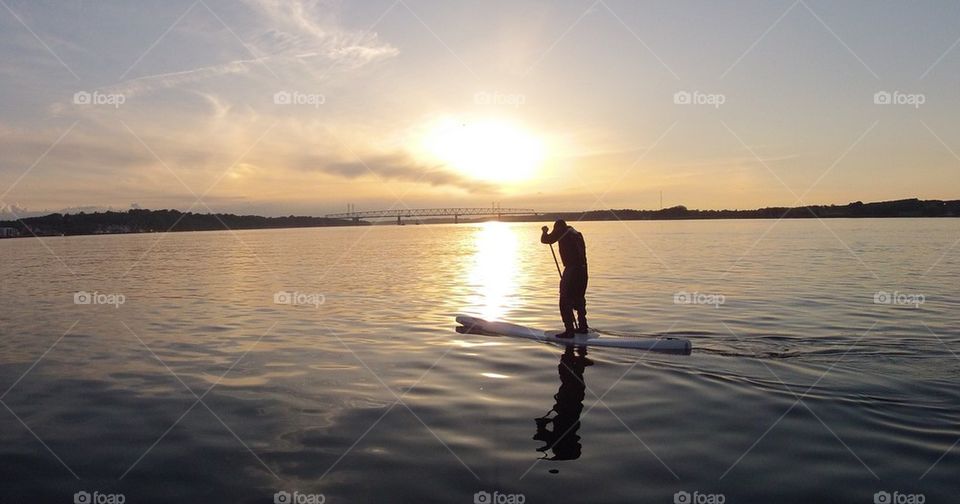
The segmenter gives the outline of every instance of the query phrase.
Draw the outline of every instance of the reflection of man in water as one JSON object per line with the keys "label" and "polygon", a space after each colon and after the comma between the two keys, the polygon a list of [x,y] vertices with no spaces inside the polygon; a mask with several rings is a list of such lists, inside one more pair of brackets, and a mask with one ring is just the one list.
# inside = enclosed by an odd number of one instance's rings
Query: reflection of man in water
{"label": "reflection of man in water", "polygon": [[[583,408],[583,400],[585,396],[585,384],[583,380],[584,368],[594,363],[586,357],[586,347],[580,347],[575,355],[573,346],[568,346],[561,357],[558,367],[561,382],[558,392],[554,397],[556,402],[552,409],[545,416],[535,419],[537,432],[533,439],[547,444],[537,450],[544,453],[544,457],[550,460],[573,460],[579,458],[581,454],[580,436],[576,433],[580,427],[580,418]],[[546,457],[546,450],[553,451],[553,457]],[[557,414],[550,419],[551,413]],[[552,424],[552,429],[547,428]]]}

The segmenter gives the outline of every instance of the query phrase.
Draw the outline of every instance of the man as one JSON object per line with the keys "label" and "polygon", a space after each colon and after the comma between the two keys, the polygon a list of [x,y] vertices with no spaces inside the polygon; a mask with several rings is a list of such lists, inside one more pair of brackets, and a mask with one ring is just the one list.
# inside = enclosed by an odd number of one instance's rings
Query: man
{"label": "man", "polygon": [[[561,259],[564,265],[564,270],[561,276],[559,305],[562,319],[565,327],[565,331],[555,336],[562,338],[573,338],[577,332],[583,334],[589,332],[586,319],[585,296],[588,281],[587,262],[584,238],[581,233],[569,226],[561,219],[555,222],[553,231],[549,232],[547,225],[542,227],[541,243],[548,244],[559,243],[559,248]],[[578,326],[574,325],[574,310],[577,311]]]}

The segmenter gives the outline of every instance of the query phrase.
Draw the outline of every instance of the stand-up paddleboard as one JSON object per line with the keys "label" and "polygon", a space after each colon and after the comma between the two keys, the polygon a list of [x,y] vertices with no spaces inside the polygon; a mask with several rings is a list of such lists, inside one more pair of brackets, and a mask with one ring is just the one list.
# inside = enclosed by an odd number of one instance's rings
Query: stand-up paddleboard
{"label": "stand-up paddleboard", "polygon": [[484,334],[520,338],[563,345],[626,348],[669,353],[687,354],[691,352],[692,346],[690,340],[663,337],[659,338],[605,337],[592,329],[586,334],[577,334],[575,338],[557,338],[554,332],[541,330],[505,322],[489,321],[476,317],[464,315],[458,315],[455,320],[462,326],[457,328],[457,332]]}

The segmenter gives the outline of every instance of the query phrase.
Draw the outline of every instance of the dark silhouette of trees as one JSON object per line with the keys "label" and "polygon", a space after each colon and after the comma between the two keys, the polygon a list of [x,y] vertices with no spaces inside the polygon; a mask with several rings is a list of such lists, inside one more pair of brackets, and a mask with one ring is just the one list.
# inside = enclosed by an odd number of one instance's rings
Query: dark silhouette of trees
{"label": "dark silhouette of trees", "polygon": [[185,213],[175,210],[154,210],[132,209],[125,212],[116,212],[112,211],[91,213],[64,214],[56,213],[38,217],[31,217],[13,221],[0,222],[0,227],[11,227],[19,230],[21,236],[38,235],[68,235],[194,231],[313,227],[356,225],[350,221],[304,216],[268,217],[249,215]]}
{"label": "dark silhouette of trees", "polygon": [[[540,215],[538,220],[551,220],[562,218],[572,222],[580,220],[667,220],[690,219],[767,219],[792,218],[884,218],[907,217],[960,217],[960,200],[945,201],[937,200],[922,200],[910,199],[865,204],[859,201],[844,205],[816,205],[790,208],[786,207],[770,207],[752,210],[690,210],[684,206],[677,206],[660,210],[644,210],[622,209],[600,210],[577,213],[553,213]],[[528,220],[524,218],[510,218],[515,221]]]}

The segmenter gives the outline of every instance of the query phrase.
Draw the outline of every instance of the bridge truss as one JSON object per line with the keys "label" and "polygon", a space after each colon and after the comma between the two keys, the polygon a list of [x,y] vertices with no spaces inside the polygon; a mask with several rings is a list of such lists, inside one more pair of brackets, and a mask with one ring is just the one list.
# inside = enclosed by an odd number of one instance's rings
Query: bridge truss
{"label": "bridge truss", "polygon": [[437,208],[415,209],[404,208],[387,210],[361,211],[354,211],[342,213],[328,214],[326,218],[339,219],[350,219],[356,221],[363,219],[377,219],[396,218],[398,224],[402,224],[404,218],[415,219],[453,216],[455,223],[459,221],[459,216],[497,216],[498,220],[503,215],[536,215],[535,211],[530,209],[492,207],[452,207],[450,208]]}

